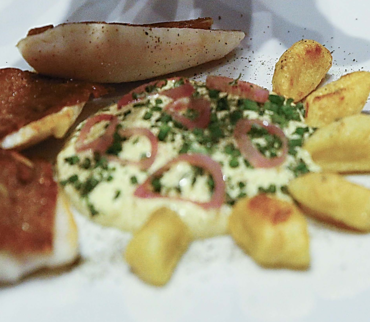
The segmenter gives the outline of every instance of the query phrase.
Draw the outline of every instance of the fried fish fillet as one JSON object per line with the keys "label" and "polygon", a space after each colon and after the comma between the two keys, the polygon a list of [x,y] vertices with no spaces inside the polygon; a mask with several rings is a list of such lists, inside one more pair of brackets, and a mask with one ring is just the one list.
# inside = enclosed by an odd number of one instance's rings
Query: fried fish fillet
{"label": "fried fish fillet", "polygon": [[28,71],[24,71],[14,68],[0,69],[0,148],[7,149],[21,149],[32,145],[41,141],[50,136],[58,138],[63,137],[79,115],[91,95],[98,97],[107,93],[106,88],[100,85],[93,84],[62,79],[56,79],[43,76]]}
{"label": "fried fish fillet", "polygon": [[78,234],[76,225],[69,208],[69,204],[53,178],[52,166],[48,162],[40,160],[31,161],[12,151],[0,150],[0,165],[1,169],[0,176],[0,282],[16,282],[25,275],[44,267],[55,267],[71,263],[78,257]]}

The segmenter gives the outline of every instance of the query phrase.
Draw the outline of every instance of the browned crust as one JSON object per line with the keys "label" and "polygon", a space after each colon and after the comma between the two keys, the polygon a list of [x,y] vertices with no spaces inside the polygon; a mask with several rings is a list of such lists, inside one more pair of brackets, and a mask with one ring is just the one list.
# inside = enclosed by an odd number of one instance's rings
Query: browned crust
{"label": "browned crust", "polygon": [[0,139],[30,123],[51,114],[59,112],[63,107],[76,105],[87,101],[92,93],[96,98],[107,93],[107,89],[101,85],[47,77],[35,73],[14,68],[0,69],[0,112],[1,116],[0,121]]}
{"label": "browned crust", "polygon": [[[71,24],[87,24],[91,23],[108,24],[118,25],[135,26],[147,27],[164,28],[181,28],[204,29],[210,29],[213,23],[213,19],[210,17],[204,17],[200,18],[187,20],[166,22],[153,23],[149,24],[140,24],[118,23],[112,23],[91,21],[71,23],[65,23],[60,25]],[[43,33],[47,30],[54,28],[54,25],[47,25],[45,26],[39,27],[29,30],[27,36],[30,36]]]}
{"label": "browned crust", "polygon": [[174,28],[183,28],[204,29],[211,29],[213,23],[213,19],[210,17],[203,17],[205,18],[200,18],[189,20],[178,21],[168,22],[164,22],[148,24],[140,25],[142,26],[153,27]]}
{"label": "browned crust", "polygon": [[0,252],[8,252],[16,255],[29,254],[38,254],[51,252],[53,248],[54,222],[58,189],[57,183],[53,179],[52,165],[44,161],[39,160],[31,162],[15,152],[0,150]]}
{"label": "browned crust", "polygon": [[322,212],[316,211],[306,206],[301,203],[297,203],[302,212],[313,219],[317,221],[337,228],[355,233],[365,233],[365,232],[359,229],[354,228],[356,227],[351,227],[340,221],[333,218]]}
{"label": "browned crust", "polygon": [[277,199],[271,198],[267,195],[261,194],[250,199],[249,203],[247,205],[251,214],[258,216],[262,218],[273,225],[277,225],[288,220],[292,216],[293,210],[290,204]]}
{"label": "browned crust", "polygon": [[28,31],[27,36],[30,36],[43,33],[44,32],[49,29],[52,29],[53,27],[53,25],[47,25],[45,26],[34,28]]}

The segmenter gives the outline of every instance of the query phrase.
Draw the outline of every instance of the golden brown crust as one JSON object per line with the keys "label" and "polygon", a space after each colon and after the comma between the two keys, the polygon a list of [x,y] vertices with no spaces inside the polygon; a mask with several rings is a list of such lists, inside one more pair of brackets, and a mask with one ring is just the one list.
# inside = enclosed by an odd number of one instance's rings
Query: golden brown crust
{"label": "golden brown crust", "polygon": [[271,198],[264,194],[261,194],[251,199],[248,205],[249,210],[253,214],[262,218],[266,221],[272,223],[270,224],[276,225],[285,221],[289,220],[289,218],[292,214],[293,210],[288,203],[282,203],[272,198]]}
{"label": "golden brown crust", "polygon": [[0,69],[0,85],[1,89],[0,94],[0,112],[2,117],[0,119],[0,139],[30,123],[46,116],[60,111],[63,107],[75,105],[88,100],[91,94],[97,97],[104,95],[107,91],[103,86],[69,80],[51,78],[42,76],[32,72],[24,71],[14,68]]}
{"label": "golden brown crust", "polygon": [[0,166],[2,170],[0,172],[0,250],[15,254],[40,253],[47,253],[51,252],[53,247],[54,221],[58,188],[57,184],[53,179],[52,165],[42,160],[31,162],[14,152],[0,150]]}
{"label": "golden brown crust", "polygon": [[33,35],[40,34],[49,29],[52,29],[53,27],[53,25],[47,25],[45,26],[34,28],[28,31],[27,36],[31,36]]}
{"label": "golden brown crust", "polygon": [[340,175],[328,172],[326,173],[308,173],[291,181],[288,186],[289,192],[299,205],[304,212],[320,220],[336,226],[349,228],[363,232],[370,231],[370,190],[365,187],[356,184],[349,181]]}
{"label": "golden brown crust", "polygon": [[[113,24],[117,25],[140,26],[160,28],[182,28],[205,29],[210,29],[213,23],[213,19],[210,17],[204,17],[202,18],[192,19],[188,20],[176,21],[166,22],[162,22],[147,24],[140,24],[118,23],[112,23],[92,21],[84,22],[77,22],[78,24],[89,23]],[[45,26],[39,27],[29,30],[27,36],[30,36],[43,33],[45,31],[55,27],[52,25],[47,25]],[[72,23],[67,23],[70,24]]]}
{"label": "golden brown crust", "polygon": [[238,245],[258,263],[265,267],[285,267],[297,269],[306,269],[309,265],[310,260],[309,249],[309,238],[306,219],[293,203],[279,199],[271,195],[262,194],[250,198],[246,197],[239,200],[234,207],[229,219],[229,226],[230,234]]}
{"label": "golden brown crust", "polygon": [[322,127],[345,117],[360,113],[367,101],[370,91],[370,72],[364,71],[357,71],[342,76],[342,77],[316,90],[307,97],[305,101],[306,117],[306,124],[313,127]]}

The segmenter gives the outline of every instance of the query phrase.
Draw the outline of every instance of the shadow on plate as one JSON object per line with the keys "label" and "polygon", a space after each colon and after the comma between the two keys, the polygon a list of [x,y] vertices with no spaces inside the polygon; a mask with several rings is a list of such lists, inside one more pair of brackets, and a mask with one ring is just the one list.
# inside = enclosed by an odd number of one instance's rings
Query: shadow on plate
{"label": "shadow on plate", "polygon": [[1,282],[0,280],[0,291],[16,287],[18,285],[35,280],[39,281],[52,279],[62,275],[70,273],[73,269],[82,263],[82,259],[78,258],[73,263],[66,265],[54,268],[41,268],[31,273],[26,275],[16,282],[11,283]]}

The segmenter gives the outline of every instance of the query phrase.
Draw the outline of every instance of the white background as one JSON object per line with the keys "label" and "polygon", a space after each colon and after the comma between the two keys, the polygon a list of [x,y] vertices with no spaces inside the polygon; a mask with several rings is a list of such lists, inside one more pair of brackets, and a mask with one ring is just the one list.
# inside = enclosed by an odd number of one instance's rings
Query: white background
{"label": "white background", "polygon": [[[130,236],[115,230],[99,228],[77,215],[80,234],[82,259],[78,264],[66,269],[35,274],[12,286],[0,286],[0,322],[36,321],[40,322],[103,321],[185,322],[190,321],[265,321],[304,322],[313,321],[360,322],[370,320],[370,235],[341,231],[310,221],[310,228],[312,265],[308,271],[272,270],[262,269],[236,247],[229,236],[194,242],[181,261],[170,283],[165,288],[157,288],[146,285],[136,278],[122,259],[122,253]],[[242,73],[242,79],[254,82],[271,89],[271,79],[275,63],[284,50],[302,38],[315,39],[332,51],[334,61],[327,80],[337,79],[341,74],[356,70],[370,70],[370,5],[365,0],[259,0],[200,1],[174,0],[141,1],[137,0],[84,0],[2,0],[0,4],[0,67],[16,67],[30,69],[15,47],[31,28],[48,24],[79,21],[98,21],[144,23],[212,16],[215,22],[215,28],[240,29],[246,32],[247,36],[235,53],[224,60],[187,71],[181,74],[202,78],[209,73],[235,77]],[[368,178],[359,176],[352,179],[369,186],[370,182]],[[122,85],[122,92],[127,91],[131,85]]]}

